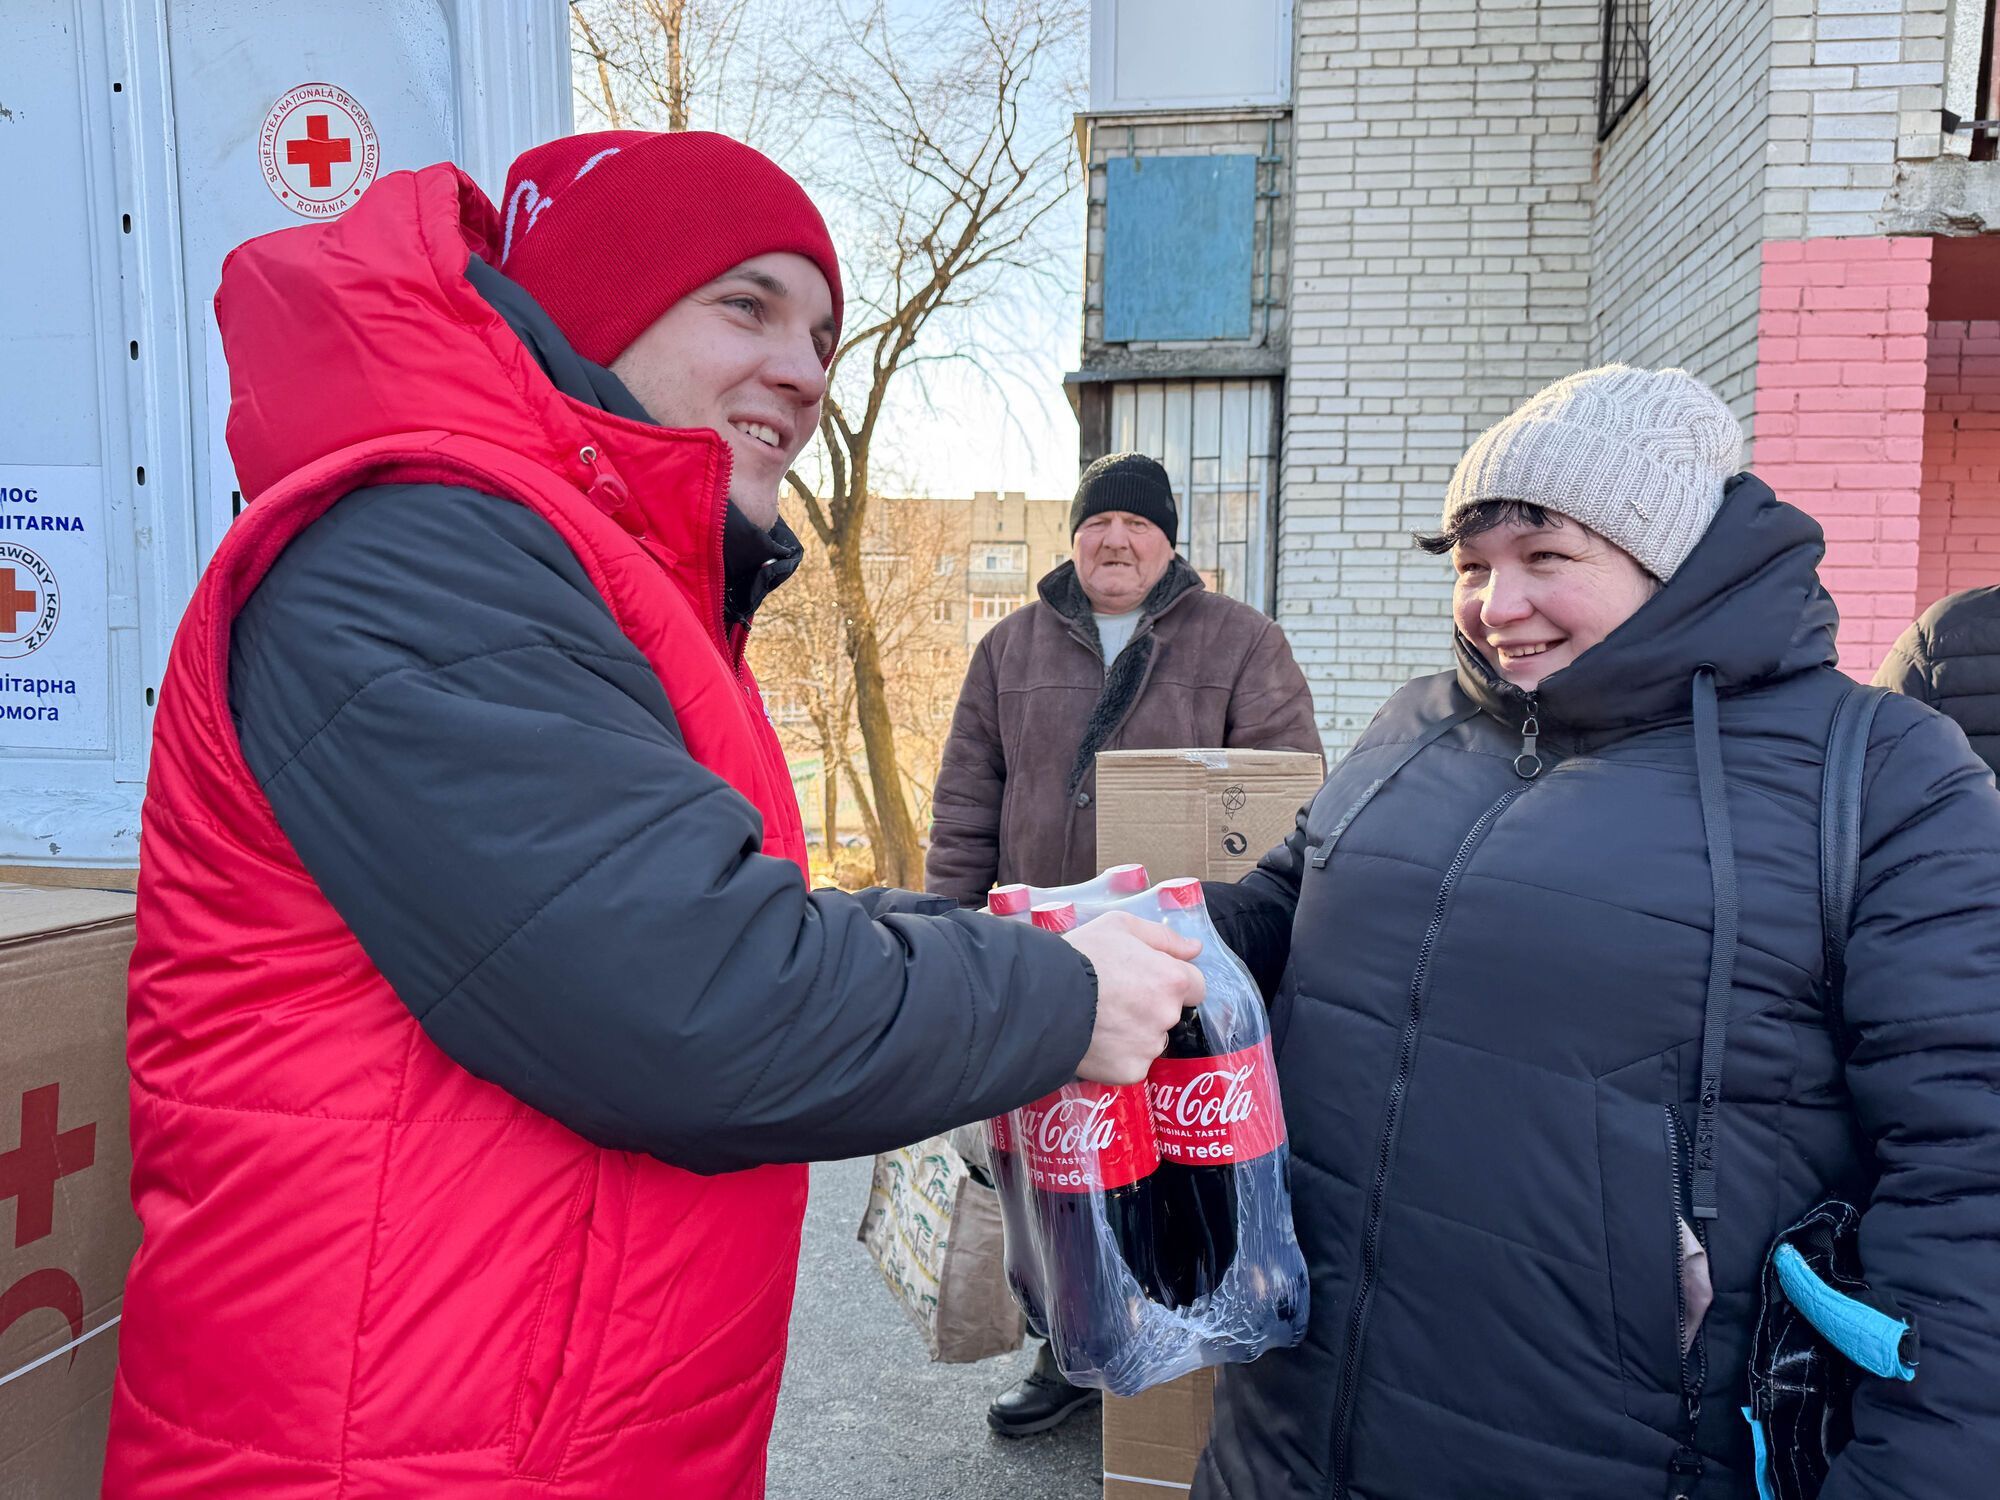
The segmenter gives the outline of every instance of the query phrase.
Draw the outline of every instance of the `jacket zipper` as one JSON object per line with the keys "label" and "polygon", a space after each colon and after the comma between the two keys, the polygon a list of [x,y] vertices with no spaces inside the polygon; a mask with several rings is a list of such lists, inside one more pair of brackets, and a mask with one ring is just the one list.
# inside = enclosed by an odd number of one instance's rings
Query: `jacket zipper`
{"label": "jacket zipper", "polygon": [[1532,780],[1541,774],[1545,764],[1536,747],[1540,733],[1537,695],[1531,692],[1527,694],[1525,712],[1521,729],[1522,741],[1521,749],[1514,761],[1515,772],[1525,780]]}
{"label": "jacket zipper", "polygon": [[[728,478],[732,461],[725,445],[719,486],[722,496],[713,552],[713,613],[714,638],[730,664],[740,689],[747,695],[752,691],[744,675],[744,648],[747,644],[747,628],[742,641],[732,640],[725,609],[726,589],[724,582]],[[645,525],[628,514],[632,501],[623,483],[599,465],[600,455],[595,445],[585,444],[576,455],[592,477],[586,491],[590,499],[645,545]]]}
{"label": "jacket zipper", "polygon": [[1361,1274],[1349,1316],[1347,1344],[1337,1391],[1334,1442],[1334,1496],[1344,1500],[1347,1490],[1349,1437],[1364,1333],[1378,1261],[1382,1214],[1402,1103],[1412,1070],[1432,956],[1462,871],[1497,817],[1529,788],[1523,786],[1510,790],[1488,807],[1465,835],[1445,873],[1417,959],[1410,988],[1409,1011],[1400,1042],[1396,1073],[1390,1091],[1363,1232]]}
{"label": "jacket zipper", "polygon": [[1687,1296],[1681,1273],[1680,1223],[1686,1219],[1704,1253],[1707,1249],[1705,1221],[1684,1213],[1683,1206],[1690,1196],[1683,1188],[1691,1153],[1685,1125],[1675,1105],[1663,1106],[1670,1167],[1669,1192],[1673,1271],[1676,1303],[1676,1339],[1674,1349],[1680,1379],[1685,1431],[1669,1466],[1669,1500],[1693,1495],[1704,1465],[1696,1443],[1706,1369],[1705,1326],[1689,1338]]}
{"label": "jacket zipper", "polygon": [[1673,1105],[1664,1105],[1670,1171],[1669,1188],[1672,1215],[1673,1247],[1672,1263],[1676,1269],[1675,1279],[1677,1318],[1675,1352],[1683,1367],[1683,1383],[1685,1396],[1685,1359],[1689,1344],[1687,1324],[1688,1309],[1684,1281],[1679,1273],[1682,1251],[1679,1228],[1682,1217],[1682,1198],[1681,1185],[1685,1158],[1682,1137],[1683,1128]]}

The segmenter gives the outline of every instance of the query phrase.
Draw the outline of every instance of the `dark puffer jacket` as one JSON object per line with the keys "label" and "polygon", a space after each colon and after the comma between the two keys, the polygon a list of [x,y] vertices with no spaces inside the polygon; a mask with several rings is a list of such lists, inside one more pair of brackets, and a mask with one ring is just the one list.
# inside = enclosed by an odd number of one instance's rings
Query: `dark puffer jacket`
{"label": "dark puffer jacket", "polygon": [[1966,733],[1973,748],[1990,767],[2000,771],[2000,586],[1966,590],[1936,602],[1902,634],[1876,674],[1875,683],[1921,700],[1953,719]]}
{"label": "dark puffer jacket", "polygon": [[[1745,1371],[1759,1262],[1777,1232],[1833,1193],[1862,1204],[1866,1273],[1916,1318],[1923,1351],[1914,1383],[1869,1382],[1856,1403],[1857,1440],[1838,1461],[1823,1500],[1989,1494],[2000,1459],[2000,799],[1956,725],[1914,702],[1887,698],[1869,740],[1860,883],[1843,1002],[1853,1047],[1844,1064],[1821,998],[1817,850],[1822,744],[1845,679],[1833,668],[1835,613],[1814,572],[1824,546],[1818,525],[1745,475],[1687,564],[1624,627],[1541,686],[1538,777],[1517,770],[1530,700],[1497,680],[1461,640],[1458,672],[1411,682],[1389,702],[1281,847],[1237,887],[1210,887],[1226,934],[1265,976],[1284,972],[1273,1014],[1294,1159],[1295,1217],[1312,1276],[1312,1318],[1304,1345],[1223,1372],[1214,1438],[1194,1490],[1202,1500],[1583,1500],[1659,1496],[1684,1432],[1675,1212],[1690,1213],[1686,1139],[1696,1127],[1706,990],[1718,973],[1728,1022],[1714,1161],[1720,1214],[1707,1225],[1716,1299],[1707,1319],[1698,1434],[1702,1497],[1753,1498]],[[1741,937],[1717,944],[1712,872],[1735,872]]]}

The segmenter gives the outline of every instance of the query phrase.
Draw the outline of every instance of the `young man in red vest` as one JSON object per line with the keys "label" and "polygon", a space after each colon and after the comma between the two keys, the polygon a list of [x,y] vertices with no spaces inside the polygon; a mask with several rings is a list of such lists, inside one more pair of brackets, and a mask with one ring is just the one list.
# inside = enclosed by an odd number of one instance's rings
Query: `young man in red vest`
{"label": "young man in red vest", "polygon": [[249,507],[218,551],[186,615],[161,691],[145,818],[130,1013],[135,1201],[145,1233],[127,1290],[105,1493],[116,1498],[757,1497],[794,1279],[807,1160],[865,1154],[1022,1103],[1073,1076],[1136,1080],[1200,981],[1165,930],[1123,920],[1056,936],[968,915],[891,914],[922,898],[810,893],[791,780],[742,655],[752,614],[800,556],[775,507],[783,473],[814,431],[842,311],[837,261],[820,217],[795,183],[761,155],[722,137],[621,132],[556,141],[518,160],[499,211],[450,165],[385,177],[342,219],[253,240],[226,263],[217,308],[233,379],[229,439]]}

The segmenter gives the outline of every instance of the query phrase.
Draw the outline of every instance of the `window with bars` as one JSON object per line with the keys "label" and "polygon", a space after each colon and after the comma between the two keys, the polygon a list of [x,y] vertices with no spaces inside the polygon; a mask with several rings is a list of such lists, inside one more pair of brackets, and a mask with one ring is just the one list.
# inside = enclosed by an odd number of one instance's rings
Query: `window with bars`
{"label": "window with bars", "polygon": [[1603,0],[1602,49],[1597,99],[1598,111],[1598,141],[1604,141],[1647,90],[1650,73],[1649,38],[1650,0]]}
{"label": "window with bars", "polygon": [[1112,386],[1110,410],[1110,451],[1138,451],[1157,457],[1167,470],[1179,508],[1179,550],[1216,590],[1265,610],[1271,609],[1267,540],[1275,462],[1272,383],[1261,379],[1211,382],[1119,383]]}

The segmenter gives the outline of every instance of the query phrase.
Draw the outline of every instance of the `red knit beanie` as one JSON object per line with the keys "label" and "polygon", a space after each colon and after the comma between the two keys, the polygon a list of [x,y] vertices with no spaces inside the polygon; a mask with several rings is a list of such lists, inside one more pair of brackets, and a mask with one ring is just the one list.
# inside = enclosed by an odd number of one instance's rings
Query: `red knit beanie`
{"label": "red knit beanie", "polygon": [[604,131],[562,138],[525,151],[510,168],[503,205],[500,269],[529,292],[583,357],[606,366],[679,299],[744,261],[766,253],[792,252],[811,260],[827,278],[837,327],[843,301],[836,252],[820,215],[800,185],[764,155],[726,136],[705,132]]}

